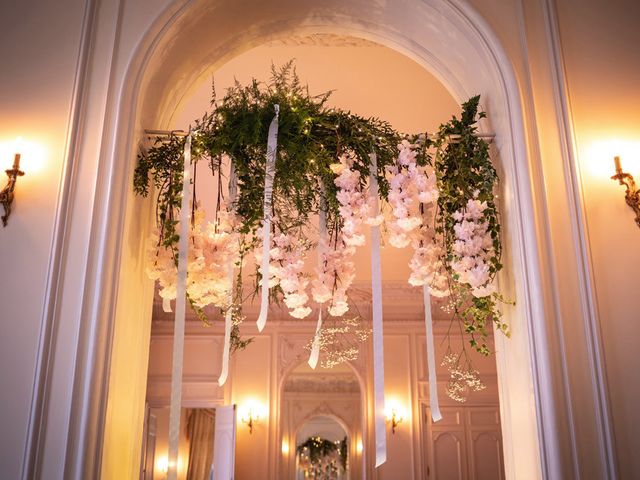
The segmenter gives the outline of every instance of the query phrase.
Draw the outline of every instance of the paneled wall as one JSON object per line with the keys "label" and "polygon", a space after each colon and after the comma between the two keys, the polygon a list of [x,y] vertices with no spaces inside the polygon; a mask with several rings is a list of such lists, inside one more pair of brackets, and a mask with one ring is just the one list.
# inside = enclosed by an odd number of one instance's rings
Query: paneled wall
{"label": "paneled wall", "polygon": [[[350,432],[350,478],[407,479],[428,478],[427,472],[440,472],[429,477],[441,480],[467,479],[488,480],[503,478],[501,438],[495,360],[469,352],[487,388],[471,394],[465,403],[454,402],[445,393],[448,371],[439,365],[437,370],[439,394],[444,419],[433,425],[428,414],[428,391],[425,336],[418,290],[400,285],[386,285],[386,306],[402,305],[402,309],[387,308],[385,319],[385,399],[399,405],[407,413],[393,435],[388,425],[387,462],[377,470],[373,466],[372,372],[370,342],[363,344],[359,358],[334,372],[321,370],[313,374],[305,367],[309,352],[305,347],[314,333],[314,321],[294,321],[275,310],[262,334],[258,334],[254,322],[247,322],[242,326],[243,335],[255,337],[246,349],[232,356],[230,379],[224,387],[218,387],[216,382],[221,363],[222,327],[220,319],[214,320],[214,327],[204,327],[193,317],[187,323],[183,395],[184,407],[209,406],[224,403],[256,402],[265,406],[268,416],[260,420],[251,435],[239,418],[236,455],[236,476],[238,480],[260,478],[292,478],[295,470],[295,432],[305,420],[319,414],[333,416]],[[156,305],[153,321],[148,384],[148,402],[156,407],[169,404],[172,318]],[[449,346],[445,339],[449,323],[437,304],[433,306],[436,318],[435,330],[436,358],[440,360]],[[455,339],[450,346],[456,352],[462,345]],[[368,317],[368,311],[364,303],[361,312]],[[288,453],[282,450],[283,441],[288,446]],[[248,307],[249,318],[256,317]]]}

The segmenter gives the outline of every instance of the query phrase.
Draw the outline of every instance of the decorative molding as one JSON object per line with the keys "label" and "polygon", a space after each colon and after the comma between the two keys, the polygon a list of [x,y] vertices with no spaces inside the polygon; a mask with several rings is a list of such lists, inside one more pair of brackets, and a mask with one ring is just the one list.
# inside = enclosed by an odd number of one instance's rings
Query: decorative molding
{"label": "decorative molding", "polygon": [[[543,0],[543,9],[545,16],[547,38],[551,55],[551,74],[553,78],[556,113],[558,118],[560,143],[562,147],[562,157],[571,215],[571,228],[578,266],[579,298],[583,315],[584,332],[587,343],[587,352],[593,390],[593,399],[598,434],[597,443],[603,470],[598,474],[604,479],[617,479],[617,471],[615,446],[602,348],[600,326],[592,267],[592,256],[589,243],[588,225],[585,213],[584,196],[579,176],[579,167],[570,95],[566,73],[566,69],[555,0]],[[574,435],[574,455],[578,455],[575,436],[577,431]],[[576,464],[576,475],[582,473]],[[579,462],[579,458],[575,458],[573,462]]]}
{"label": "decorative molding", "polygon": [[[440,29],[450,27],[457,46],[463,51],[468,44],[478,45],[478,57],[466,57],[466,61],[478,66],[478,70],[489,77],[495,84],[486,93],[505,105],[504,110],[509,118],[498,133],[504,135],[504,158],[512,191],[518,192],[513,208],[514,268],[523,280],[522,295],[515,310],[523,322],[524,336],[529,340],[529,329],[539,336],[538,343],[544,343],[544,334],[537,325],[544,316],[544,299],[540,286],[538,246],[534,227],[523,223],[533,217],[527,171],[524,167],[526,156],[518,88],[509,58],[484,19],[465,2],[429,0],[412,5],[413,13],[439,13],[432,24],[422,27],[427,32],[433,27],[432,39],[446,33]],[[80,279],[70,285],[84,288],[85,298],[77,300],[91,307],[84,310],[87,328],[99,331],[102,324],[112,327],[113,290],[118,278],[103,272],[111,272],[123,244],[123,219],[121,213],[110,217],[105,212],[119,212],[130,185],[124,183],[126,166],[121,163],[116,167],[112,158],[101,154],[99,175],[89,184],[102,186],[97,194],[91,241],[81,247],[95,246],[86,266],[88,277],[86,284]],[[147,63],[169,29],[195,3],[185,2],[172,2],[170,16],[165,13],[145,34],[126,74],[121,77],[114,71],[107,107],[115,116],[105,119],[103,142],[115,145],[116,158],[124,158],[129,166],[134,139],[132,134],[134,109],[143,93],[142,80],[147,73]],[[272,28],[281,31],[300,29],[338,29],[386,40],[385,44],[406,52],[423,65],[428,65],[459,97],[465,93],[460,81],[449,68],[457,61],[439,58],[437,48],[412,32],[398,31],[393,24],[378,25],[365,18],[354,21],[328,12],[323,18],[293,18],[290,23],[261,24],[263,32]],[[100,427],[104,421],[104,410],[94,408],[86,398],[104,400],[106,389],[98,371],[109,371],[109,354],[95,358],[95,370],[92,364],[80,362],[77,374],[81,383],[75,394],[77,409],[73,411],[84,425]],[[552,410],[565,408],[561,405],[546,404],[545,385],[537,369],[537,364],[546,362],[546,350],[540,357],[522,353],[533,367],[537,382],[534,400],[539,413],[543,406]],[[67,461],[71,463],[86,461],[99,466],[99,445],[67,452]],[[80,445],[92,442],[97,431],[72,427]],[[550,442],[558,434],[552,430],[540,431],[540,443]],[[94,478],[95,468],[89,467],[84,475],[76,472],[68,478]],[[80,340],[81,349],[92,347],[94,338]],[[253,32],[256,43],[268,35]],[[247,31],[241,31],[242,41],[247,45]],[[533,457],[539,454],[531,448],[525,455]],[[535,411],[519,404],[520,412]],[[511,398],[510,391],[504,390],[503,400]],[[69,248],[69,240],[65,238],[63,247]],[[521,375],[528,375],[530,371],[524,368]],[[82,222],[75,222],[76,229],[81,228]],[[505,428],[518,428],[514,422]],[[96,457],[85,452],[98,452]],[[72,179],[72,188],[79,186]],[[76,270],[70,269],[65,274],[72,274]],[[508,411],[515,418],[515,411]],[[516,383],[512,389],[520,389]]]}
{"label": "decorative molding", "polygon": [[49,254],[43,311],[40,321],[35,377],[28,420],[26,440],[22,463],[22,479],[26,480],[43,476],[43,459],[46,448],[46,428],[49,421],[49,405],[52,395],[52,373],[55,354],[56,334],[61,314],[60,298],[64,283],[65,264],[68,258],[71,214],[77,180],[77,172],[80,161],[80,144],[83,140],[82,129],[87,117],[86,99],[87,95],[90,59],[92,53],[91,40],[94,35],[95,19],[99,1],[87,0],[80,30],[79,48],[76,60],[64,150],[53,224],[52,242]]}
{"label": "decorative molding", "polygon": [[339,393],[360,393],[359,381],[352,375],[339,375],[307,374],[296,374],[289,376],[284,384],[283,391],[285,395],[292,393],[320,393],[324,394]]}
{"label": "decorative molding", "polygon": [[303,46],[310,47],[348,47],[371,48],[384,48],[380,44],[361,38],[351,36],[328,33],[315,33],[306,35],[292,35],[267,42],[265,46],[274,47],[284,46],[291,47],[299,47]]}

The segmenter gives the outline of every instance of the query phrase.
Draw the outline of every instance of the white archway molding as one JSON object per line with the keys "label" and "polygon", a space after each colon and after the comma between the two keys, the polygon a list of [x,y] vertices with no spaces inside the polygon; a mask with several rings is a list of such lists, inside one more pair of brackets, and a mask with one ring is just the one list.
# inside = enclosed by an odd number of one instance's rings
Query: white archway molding
{"label": "white archway molding", "polygon": [[[552,361],[566,356],[554,339],[552,316],[554,299],[546,299],[540,272],[541,231],[546,233],[546,226],[533,224],[536,214],[531,191],[534,182],[529,166],[519,87],[506,53],[482,17],[461,0],[381,3],[321,0],[311,5],[285,0],[269,5],[240,2],[172,2],[156,20],[151,6],[140,6],[138,19],[127,23],[118,8],[100,12],[100,19],[113,19],[114,30],[108,35],[96,29],[93,54],[106,44],[112,47],[108,85],[101,103],[82,106],[84,119],[77,128],[81,139],[78,151],[97,154],[98,165],[71,177],[66,208],[85,202],[89,207],[80,212],[74,210],[72,220],[64,226],[65,252],[78,243],[87,253],[87,265],[78,265],[68,255],[62,256],[63,289],[55,319],[62,319],[65,313],[78,311],[67,330],[79,332],[77,367],[73,393],[74,417],[70,421],[65,467],[68,478],[90,478],[100,471],[101,441],[106,418],[109,368],[116,369],[112,333],[125,319],[123,312],[134,311],[143,322],[147,308],[128,309],[137,298],[126,297],[125,275],[143,272],[134,257],[141,247],[134,240],[148,227],[139,217],[150,218],[148,207],[131,195],[130,176],[135,160],[135,148],[142,127],[163,127],[182,96],[187,93],[191,75],[198,75],[254,44],[289,33],[320,30],[362,36],[402,52],[435,73],[458,99],[480,92],[490,119],[485,127],[497,133],[495,144],[502,172],[506,246],[510,253],[501,284],[519,303],[505,311],[513,326],[513,339],[499,343],[499,370],[506,470],[508,478],[565,478],[577,461],[574,448],[565,446],[575,440],[575,419],[571,419],[571,405],[557,386],[559,368]],[[84,95],[91,96],[91,89],[101,84],[98,66],[90,62]],[[600,432],[601,437],[589,440],[600,454],[606,432]],[[35,437],[36,448],[45,451],[51,439]],[[592,397],[580,399],[589,404],[601,391],[586,392]],[[86,131],[95,115],[98,129]],[[50,397],[41,406],[46,417]],[[83,291],[81,298],[69,292]],[[86,319],[82,330],[78,319]],[[94,189],[83,188],[88,182]]]}
{"label": "white archway molding", "polygon": [[[152,100],[155,114],[144,114],[145,118],[156,117],[159,125],[165,127],[180,100],[198,78],[227,59],[264,42],[289,34],[328,32],[362,37],[383,44],[408,56],[436,75],[459,101],[479,92],[490,119],[488,128],[497,133],[496,145],[504,174],[504,215],[507,220],[506,234],[513,257],[508,274],[502,280],[503,286],[515,284],[518,303],[508,314],[513,325],[513,338],[502,348],[501,377],[502,417],[506,438],[516,438],[525,455],[514,450],[515,441],[508,442],[505,454],[507,474],[514,477],[533,472],[551,471],[544,453],[552,438],[545,439],[539,435],[539,415],[530,393],[536,386],[532,363],[530,328],[533,324],[535,305],[541,301],[535,241],[523,219],[532,218],[528,178],[519,176],[519,167],[526,166],[526,153],[518,87],[509,64],[501,47],[478,17],[471,18],[457,5],[423,1],[419,9],[408,16],[401,6],[394,7],[395,19],[379,18],[361,11],[356,18],[342,12],[332,15],[330,7],[322,6],[322,15],[292,9],[286,19],[262,20],[258,26],[248,25],[230,39],[214,37],[205,42],[209,48],[199,52],[197,45],[189,50],[189,68],[195,75],[175,75],[187,65],[168,62],[158,65],[156,70],[149,73],[150,83],[158,88],[158,79],[164,79],[164,103],[159,107],[156,97]],[[181,49],[183,44],[177,40],[168,48]],[[192,32],[197,32],[197,22],[188,24]],[[207,24],[206,14],[197,21]],[[540,354],[536,359],[542,363],[544,357]],[[224,16],[217,21],[225,23]]]}

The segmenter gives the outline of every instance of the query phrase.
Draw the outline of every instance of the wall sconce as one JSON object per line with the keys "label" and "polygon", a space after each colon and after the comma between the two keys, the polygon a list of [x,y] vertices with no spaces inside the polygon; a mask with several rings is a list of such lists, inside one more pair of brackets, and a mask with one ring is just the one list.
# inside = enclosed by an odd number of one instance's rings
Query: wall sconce
{"label": "wall sconce", "polygon": [[385,409],[385,413],[386,421],[391,423],[392,434],[395,434],[396,429],[403,421],[405,416],[403,410],[397,403],[393,402],[388,402]]}
{"label": "wall sconce", "polygon": [[281,447],[281,451],[284,456],[286,456],[288,455],[290,450],[288,441],[285,439],[283,439],[282,442]]}
{"label": "wall sconce", "polygon": [[640,227],[640,190],[638,190],[632,175],[623,172],[621,165],[620,157],[615,155],[614,160],[616,174],[610,178],[618,181],[620,185],[624,185],[626,187],[625,198],[627,205],[632,208],[636,215],[635,220],[636,224]]}
{"label": "wall sconce", "polygon": [[24,175],[24,172],[20,170],[20,161],[21,157],[20,148],[21,140],[19,137],[16,141],[16,146],[15,150],[13,168],[5,170],[8,177],[8,181],[5,187],[0,192],[0,202],[4,208],[4,215],[1,217],[3,225],[6,227],[11,211],[11,206],[13,202],[15,194],[15,189],[17,181],[17,177]]}
{"label": "wall sconce", "polygon": [[253,402],[248,402],[240,409],[239,413],[241,421],[246,424],[249,428],[249,433],[252,434],[254,426],[265,416],[265,408],[261,405],[257,403]]}

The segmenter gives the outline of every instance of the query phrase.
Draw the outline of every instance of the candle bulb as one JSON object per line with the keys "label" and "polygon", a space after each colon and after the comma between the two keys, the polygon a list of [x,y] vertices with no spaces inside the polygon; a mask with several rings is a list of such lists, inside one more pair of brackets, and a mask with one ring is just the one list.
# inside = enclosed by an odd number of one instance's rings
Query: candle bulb
{"label": "candle bulb", "polygon": [[618,174],[622,173],[622,171],[620,157],[615,155],[614,160],[616,172]]}
{"label": "candle bulb", "polygon": [[13,167],[15,170],[19,170],[22,150],[23,150],[23,140],[21,136],[20,136],[15,139],[14,146],[14,162]]}

